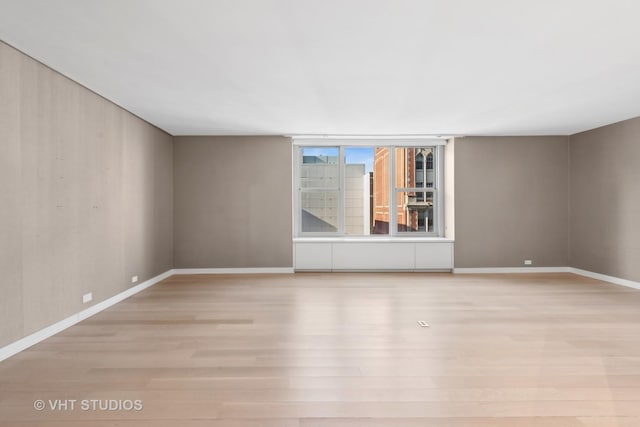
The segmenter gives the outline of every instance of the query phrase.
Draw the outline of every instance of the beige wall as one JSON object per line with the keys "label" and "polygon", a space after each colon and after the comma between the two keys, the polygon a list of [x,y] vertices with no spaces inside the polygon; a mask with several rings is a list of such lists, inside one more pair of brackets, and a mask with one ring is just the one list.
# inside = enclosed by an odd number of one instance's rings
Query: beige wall
{"label": "beige wall", "polygon": [[568,261],[568,174],[568,138],[561,136],[544,137],[466,137],[455,140],[455,267],[522,267],[525,259],[533,260],[533,267],[552,266],[566,266]]}
{"label": "beige wall", "polygon": [[570,205],[570,266],[594,272],[640,282],[640,118],[636,118],[570,136],[570,186],[571,190]]}
{"label": "beige wall", "polygon": [[[131,287],[131,276],[135,274],[142,281],[172,268],[172,192],[173,173],[171,136],[148,124],[106,100],[8,46],[0,42],[0,210],[0,270],[2,274],[0,289],[0,346],[6,344],[52,324]],[[88,304],[82,304],[82,294],[93,291],[94,300]]]}
{"label": "beige wall", "polygon": [[174,257],[176,268],[229,268],[292,267],[292,154],[291,142],[288,138],[276,137],[175,137],[174,142],[174,190],[175,194],[174,215],[175,242]]}

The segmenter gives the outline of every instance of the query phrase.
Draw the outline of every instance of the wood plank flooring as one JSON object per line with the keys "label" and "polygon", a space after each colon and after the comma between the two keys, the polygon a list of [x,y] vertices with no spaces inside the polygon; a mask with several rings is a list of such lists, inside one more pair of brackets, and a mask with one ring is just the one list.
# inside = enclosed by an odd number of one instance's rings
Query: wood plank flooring
{"label": "wood plank flooring", "polygon": [[[0,368],[0,425],[15,427],[40,426],[327,427],[514,427],[640,427],[640,291],[568,274],[472,275],[397,273],[307,273],[291,275],[175,276],[1,363]],[[142,410],[102,409],[98,405],[123,405],[141,400]],[[50,407],[58,401],[67,401],[66,409]],[[44,410],[34,409],[35,400],[44,400]],[[425,320],[431,327],[420,327],[416,321]]]}

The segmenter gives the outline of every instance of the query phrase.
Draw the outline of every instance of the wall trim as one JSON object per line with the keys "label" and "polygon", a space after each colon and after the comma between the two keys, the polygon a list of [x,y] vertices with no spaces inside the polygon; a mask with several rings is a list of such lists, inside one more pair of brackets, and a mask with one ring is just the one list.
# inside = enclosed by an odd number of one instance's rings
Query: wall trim
{"label": "wall trim", "polygon": [[571,272],[569,267],[504,267],[500,268],[453,268],[453,274],[501,274],[524,273],[564,273]]}
{"label": "wall trim", "polygon": [[523,273],[570,273],[599,280],[618,285],[640,290],[640,282],[633,281],[616,277],[593,272],[572,267],[507,267],[505,268],[455,268],[451,271],[455,274],[500,274]]}
{"label": "wall trim", "polygon": [[42,341],[106,309],[133,295],[138,293],[173,275],[173,270],[169,270],[163,273],[100,302],[51,325],[37,331],[12,343],[0,348],[0,362]]}
{"label": "wall trim", "polygon": [[180,268],[172,270],[173,274],[177,274],[181,275],[186,274],[293,274],[294,270],[293,267],[269,267],[265,268]]}
{"label": "wall trim", "polygon": [[595,279],[635,289],[640,290],[640,283],[629,280],[616,277],[593,272],[576,268],[570,267],[569,271],[574,274]]}

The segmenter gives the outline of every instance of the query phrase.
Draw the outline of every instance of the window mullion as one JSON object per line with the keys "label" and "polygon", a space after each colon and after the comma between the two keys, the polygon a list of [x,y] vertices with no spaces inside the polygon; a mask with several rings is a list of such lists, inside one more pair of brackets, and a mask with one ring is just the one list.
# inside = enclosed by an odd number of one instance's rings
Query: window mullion
{"label": "window mullion", "polygon": [[301,158],[302,152],[299,146],[293,145],[293,164],[294,168],[293,173],[293,179],[294,183],[292,187],[294,192],[293,197],[293,213],[292,218],[294,219],[295,223],[293,228],[294,236],[301,234],[301,221],[302,215],[300,205],[301,207],[301,188],[300,179]]}
{"label": "window mullion", "polygon": [[388,205],[389,211],[389,235],[394,237],[397,233],[397,196],[395,186],[396,188],[395,151],[395,147],[388,147],[389,151],[389,168],[388,168],[390,175],[388,180],[389,182],[389,201]]}
{"label": "window mullion", "polygon": [[345,207],[346,205],[345,200],[346,196],[345,187],[345,179],[346,171],[344,150],[344,146],[341,145],[339,148],[339,185],[338,228],[338,233],[341,235],[345,235]]}
{"label": "window mullion", "polygon": [[434,187],[438,192],[434,192],[433,199],[437,205],[434,211],[434,230],[438,236],[444,237],[444,195],[442,189],[444,182],[444,146],[438,146],[435,151],[434,174],[434,181],[435,179]]}

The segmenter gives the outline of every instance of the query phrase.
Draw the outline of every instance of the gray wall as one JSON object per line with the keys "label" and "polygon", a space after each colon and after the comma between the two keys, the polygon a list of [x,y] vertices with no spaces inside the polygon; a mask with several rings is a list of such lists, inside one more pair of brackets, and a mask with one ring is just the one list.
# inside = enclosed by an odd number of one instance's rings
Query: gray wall
{"label": "gray wall", "polygon": [[568,138],[563,136],[537,137],[468,137],[455,139],[455,267],[522,267],[524,259],[533,259],[533,267],[568,266]]}
{"label": "gray wall", "polygon": [[[0,347],[63,319],[132,286],[131,275],[138,275],[141,282],[173,267],[172,206],[172,137],[5,44],[0,42],[0,235]],[[82,294],[93,291],[94,301],[82,305]]]}
{"label": "gray wall", "polygon": [[635,281],[640,281],[640,118],[636,118],[570,136],[570,266],[582,269]]}
{"label": "gray wall", "polygon": [[175,235],[174,256],[175,268],[232,268],[255,267],[292,267],[292,194],[291,190],[292,162],[291,139],[279,137],[175,137],[174,142],[174,190],[175,194],[174,215],[174,231]]}

